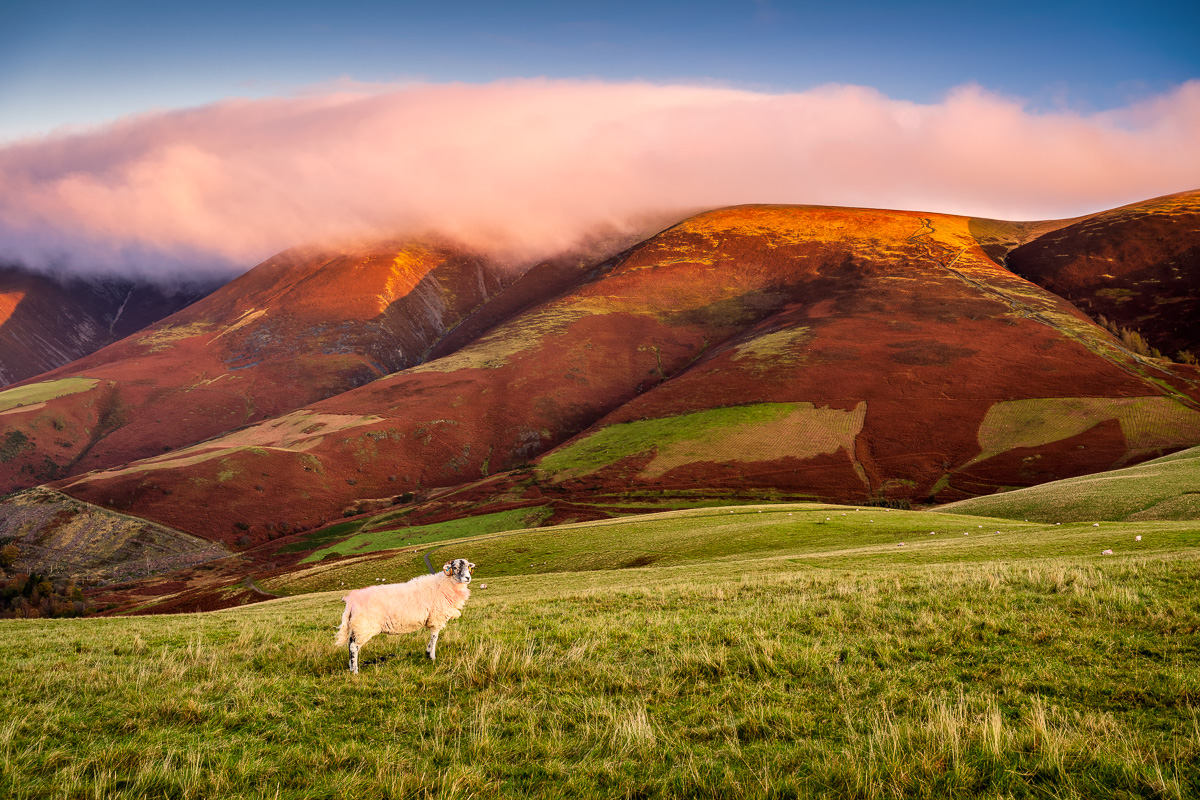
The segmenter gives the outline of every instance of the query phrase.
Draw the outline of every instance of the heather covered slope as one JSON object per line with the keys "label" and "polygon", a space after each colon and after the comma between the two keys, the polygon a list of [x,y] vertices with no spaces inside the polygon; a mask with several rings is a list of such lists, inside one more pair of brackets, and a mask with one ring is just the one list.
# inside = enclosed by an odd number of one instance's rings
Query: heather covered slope
{"label": "heather covered slope", "polygon": [[359,500],[486,480],[476,491],[493,503],[524,500],[502,496],[507,480],[486,478],[543,456],[534,475],[538,490],[582,498],[637,490],[668,494],[768,490],[848,503],[876,499],[948,500],[1112,468],[1200,442],[1196,369],[1138,357],[1070,304],[999,266],[983,251],[967,218],[906,212],[779,206],[744,206],[699,214],[570,282],[555,299],[528,307],[452,353],[201,444],[56,484],[68,494],[215,539],[258,544],[284,531],[328,521]]}
{"label": "heather covered slope", "polygon": [[[982,252],[963,217],[820,212],[809,217],[807,235],[855,243],[856,268],[753,325],[741,335],[710,349],[685,373],[626,404],[581,437],[546,456],[539,465],[550,481],[574,493],[619,484],[675,492],[704,487],[779,488],[845,502],[893,498],[937,502],[1109,468],[1193,443],[1200,434],[1194,370],[1136,357],[1067,303],[1000,268]],[[696,236],[728,237],[739,210],[698,217]]]}
{"label": "heather covered slope", "polygon": [[439,242],[387,243],[343,254],[298,249],[277,256],[188,308],[101,351],[0,394],[7,449],[0,456],[0,491],[161,454],[364,384],[384,374],[420,362],[431,347],[513,278],[511,269]]}
{"label": "heather covered slope", "polygon": [[1006,265],[1016,273],[1065,298],[1096,318],[1102,315],[1120,327],[1138,332],[1151,345],[1171,358],[1184,351],[1200,357],[1200,192],[1189,192],[1146,201],[1086,217],[1020,245],[1008,254]]}
{"label": "heather covered slope", "polygon": [[138,280],[110,277],[78,277],[45,275],[14,265],[0,265],[0,387],[28,379],[82,357],[123,338],[179,310],[215,289],[220,282],[188,284],[171,287]]}

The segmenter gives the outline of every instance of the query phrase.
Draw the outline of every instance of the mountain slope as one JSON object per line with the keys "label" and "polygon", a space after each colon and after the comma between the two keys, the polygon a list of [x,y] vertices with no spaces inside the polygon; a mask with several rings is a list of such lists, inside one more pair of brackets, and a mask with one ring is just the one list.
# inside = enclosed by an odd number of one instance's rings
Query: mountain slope
{"label": "mountain slope", "polygon": [[[11,445],[0,459],[0,490],[18,488],[41,481],[160,454],[346,390],[424,359],[426,351],[512,279],[511,269],[440,242],[386,243],[345,254],[300,249],[279,255],[188,308],[98,352],[0,394],[0,404]],[[76,392],[58,392],[64,381],[71,381]],[[19,398],[31,391],[39,398],[32,403]]]}
{"label": "mountain slope", "polygon": [[1200,357],[1200,192],[1189,192],[1156,199],[1089,216],[1015,247],[1007,256],[1006,265],[1016,273],[1065,298],[1093,316],[1103,315],[1118,325],[1137,331],[1153,346],[1172,358],[1182,350]]}
{"label": "mountain slope", "polygon": [[578,497],[634,490],[670,493],[776,490],[839,501],[952,499],[1112,468],[1200,442],[1197,370],[1139,357],[1065,301],[997,265],[983,250],[968,218],[908,212],[777,206],[746,206],[703,213],[649,239],[596,270],[583,273],[554,299],[526,308],[455,352],[204,443],[55,484],[68,494],[222,541],[256,543],[336,517],[356,500],[461,485],[545,456],[534,473],[542,490]]}
{"label": "mountain slope", "polygon": [[217,282],[169,287],[132,279],[49,276],[12,265],[0,265],[0,387],[19,382],[64,365],[125,337],[179,310],[217,288]]}

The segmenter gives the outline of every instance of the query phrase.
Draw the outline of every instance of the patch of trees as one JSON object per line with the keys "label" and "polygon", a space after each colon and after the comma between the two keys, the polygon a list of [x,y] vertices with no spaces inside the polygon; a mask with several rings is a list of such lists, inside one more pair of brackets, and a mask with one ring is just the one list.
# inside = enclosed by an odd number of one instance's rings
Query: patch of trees
{"label": "patch of trees", "polygon": [[911,501],[907,498],[889,498],[877,496],[873,496],[864,501],[862,505],[873,507],[877,507],[900,510],[911,510]]}
{"label": "patch of trees", "polygon": [[1150,345],[1138,331],[1120,325],[1101,314],[1097,320],[1099,324],[1120,340],[1132,352],[1142,356],[1173,361],[1186,364],[1197,365],[1198,361],[1197,356],[1188,350],[1180,350],[1174,357],[1166,356],[1158,349]]}
{"label": "patch of trees", "polygon": [[36,573],[10,573],[19,553],[15,545],[11,543],[0,549],[0,618],[27,618],[80,617],[88,611],[87,603],[80,587],[70,578],[54,578]]}

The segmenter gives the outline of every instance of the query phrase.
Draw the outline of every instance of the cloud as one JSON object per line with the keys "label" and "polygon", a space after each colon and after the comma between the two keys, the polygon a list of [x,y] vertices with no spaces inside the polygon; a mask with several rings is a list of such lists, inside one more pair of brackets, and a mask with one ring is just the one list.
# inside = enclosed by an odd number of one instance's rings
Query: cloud
{"label": "cloud", "polygon": [[112,270],[245,269],[283,248],[320,240],[433,230],[518,257],[546,254],[601,225],[621,225],[647,214],[758,202],[906,208],[1012,219],[1043,219],[1075,215],[1200,186],[1200,80],[1119,109],[1095,113],[1031,111],[1019,102],[968,85],[929,105],[897,100],[860,86],[828,86],[800,93],[773,94],[714,87],[516,79],[482,85],[446,84],[350,87],[286,98],[230,101],[197,108],[136,116],[99,129],[15,143],[0,149],[0,256],[36,265]]}

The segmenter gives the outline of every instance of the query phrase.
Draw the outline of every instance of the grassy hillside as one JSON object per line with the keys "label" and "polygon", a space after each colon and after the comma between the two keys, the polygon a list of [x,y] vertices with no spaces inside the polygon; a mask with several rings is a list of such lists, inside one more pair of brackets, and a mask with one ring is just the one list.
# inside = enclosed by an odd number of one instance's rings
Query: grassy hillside
{"label": "grassy hillside", "polygon": [[[353,679],[330,642],[341,610],[340,593],[309,594],[213,614],[95,620],[15,621],[0,625],[0,792],[13,797],[455,797],[484,796],[945,797],[950,795],[1089,797],[1190,797],[1200,792],[1200,677],[1193,667],[1200,644],[1200,536],[1193,525],[1160,522],[1048,526],[876,509],[798,507],[710,509],[433,544],[478,562],[477,588],[464,616],[445,630],[436,665],[423,661],[423,639],[416,635],[373,640],[364,650],[363,674]],[[361,583],[420,572],[420,550],[314,565],[307,583]],[[648,553],[663,554],[650,566],[621,568],[620,559]],[[618,538],[639,549],[605,556]]]}
{"label": "grassy hillside", "polygon": [[1200,447],[1186,450],[1132,467],[1081,477],[1062,480],[1014,491],[964,500],[941,507],[939,511],[1013,519],[1072,522],[1090,519],[1107,520],[1200,520]]}

